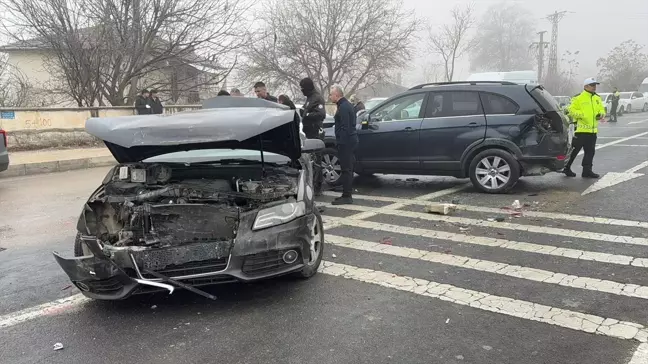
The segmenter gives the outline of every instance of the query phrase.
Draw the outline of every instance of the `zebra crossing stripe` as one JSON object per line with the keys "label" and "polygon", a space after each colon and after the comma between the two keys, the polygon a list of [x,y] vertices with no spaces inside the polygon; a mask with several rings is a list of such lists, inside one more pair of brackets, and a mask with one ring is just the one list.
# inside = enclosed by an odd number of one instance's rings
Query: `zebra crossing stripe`
{"label": "zebra crossing stripe", "polygon": [[608,280],[603,280],[586,277],[582,277],[527,267],[471,258],[449,254],[445,254],[405,247],[377,243],[333,235],[326,235],[326,242],[338,246],[359,250],[407,258],[485,272],[533,281],[563,286],[644,299],[648,299],[648,287],[631,284],[624,284]]}
{"label": "zebra crossing stripe", "polygon": [[492,295],[482,292],[461,288],[447,284],[441,284],[423,279],[401,276],[395,274],[326,261],[322,261],[320,272],[329,275],[377,285],[389,288],[434,298],[460,305],[467,306],[482,310],[549,324],[580,331],[624,339],[632,339],[644,343],[648,341],[648,330],[640,324],[592,315],[505,297]]}

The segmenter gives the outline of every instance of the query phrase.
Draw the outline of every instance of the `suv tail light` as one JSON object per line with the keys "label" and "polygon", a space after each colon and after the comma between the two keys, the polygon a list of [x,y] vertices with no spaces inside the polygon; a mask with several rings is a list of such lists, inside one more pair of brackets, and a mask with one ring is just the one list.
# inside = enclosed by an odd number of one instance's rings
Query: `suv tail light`
{"label": "suv tail light", "polygon": [[3,143],[4,141],[4,146],[6,147],[8,146],[8,142],[7,135],[6,131],[2,129],[0,129],[0,135],[2,135]]}

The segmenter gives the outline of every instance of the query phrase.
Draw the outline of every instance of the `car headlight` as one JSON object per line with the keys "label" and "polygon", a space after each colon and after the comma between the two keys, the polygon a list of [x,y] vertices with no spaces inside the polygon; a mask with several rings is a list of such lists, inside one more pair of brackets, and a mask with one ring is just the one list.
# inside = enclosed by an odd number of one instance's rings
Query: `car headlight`
{"label": "car headlight", "polygon": [[298,202],[292,202],[279,205],[264,209],[258,212],[257,216],[253,225],[252,229],[257,230],[283,224],[305,215],[306,206],[302,200]]}

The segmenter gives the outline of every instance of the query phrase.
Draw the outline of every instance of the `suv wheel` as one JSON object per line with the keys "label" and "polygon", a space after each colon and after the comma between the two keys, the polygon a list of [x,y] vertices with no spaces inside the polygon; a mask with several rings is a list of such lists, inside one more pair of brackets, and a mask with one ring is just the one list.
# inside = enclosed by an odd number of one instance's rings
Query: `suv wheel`
{"label": "suv wheel", "polygon": [[337,150],[334,148],[328,147],[330,148],[325,148],[322,152],[322,171],[325,182],[331,186],[336,186],[340,183],[341,170],[341,166],[339,160],[337,156]]}
{"label": "suv wheel", "polygon": [[520,169],[518,161],[508,152],[498,149],[488,149],[477,154],[471,162],[469,169],[469,174],[471,181],[475,187],[481,191],[488,193],[501,193],[506,192],[512,188],[518,181],[520,174]]}

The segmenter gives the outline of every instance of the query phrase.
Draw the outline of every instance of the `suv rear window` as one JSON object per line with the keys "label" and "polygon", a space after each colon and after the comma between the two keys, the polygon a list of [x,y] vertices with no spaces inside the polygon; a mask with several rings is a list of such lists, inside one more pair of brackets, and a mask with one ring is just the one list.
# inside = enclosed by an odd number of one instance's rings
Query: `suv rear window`
{"label": "suv rear window", "polygon": [[519,108],[519,106],[509,99],[503,96],[489,93],[481,93],[482,101],[484,108],[485,113],[488,115],[499,114],[516,114]]}
{"label": "suv rear window", "polygon": [[545,112],[552,111],[556,111],[560,110],[560,108],[554,97],[545,89],[542,87],[534,87],[530,92],[531,95]]}

